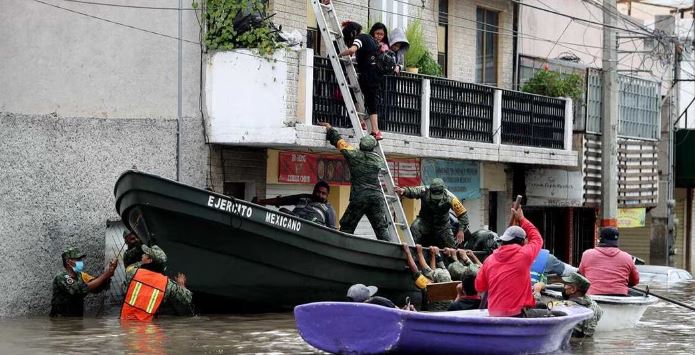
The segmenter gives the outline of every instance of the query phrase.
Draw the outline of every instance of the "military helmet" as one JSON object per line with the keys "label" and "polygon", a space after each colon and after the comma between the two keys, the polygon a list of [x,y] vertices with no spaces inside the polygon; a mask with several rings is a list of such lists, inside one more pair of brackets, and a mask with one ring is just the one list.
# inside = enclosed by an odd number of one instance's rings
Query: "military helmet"
{"label": "military helmet", "polygon": [[74,247],[69,247],[63,251],[62,256],[67,259],[78,259],[82,258],[86,256],[86,254],[82,253],[78,248]]}
{"label": "military helmet", "polygon": [[429,187],[431,198],[436,199],[441,199],[444,195],[444,191],[445,193],[446,186],[441,178],[434,178],[431,183]]}
{"label": "military helmet", "polygon": [[590,285],[590,281],[583,276],[575,272],[572,273],[567,276],[563,277],[562,276],[562,281],[567,284],[574,284],[580,291],[585,292],[589,289]]}
{"label": "military helmet", "polygon": [[377,140],[374,137],[370,135],[366,135],[360,139],[360,143],[359,146],[360,150],[365,151],[371,151],[375,148],[377,144]]}
{"label": "military helmet", "polygon": [[164,265],[167,261],[167,257],[165,253],[161,248],[156,245],[149,247],[146,245],[142,245],[142,249],[143,253],[147,255],[152,259],[153,263]]}

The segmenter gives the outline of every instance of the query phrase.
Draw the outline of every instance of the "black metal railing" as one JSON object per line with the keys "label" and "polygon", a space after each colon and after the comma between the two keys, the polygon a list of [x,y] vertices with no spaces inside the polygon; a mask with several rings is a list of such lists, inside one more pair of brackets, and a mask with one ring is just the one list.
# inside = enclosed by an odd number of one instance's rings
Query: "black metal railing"
{"label": "black metal railing", "polygon": [[[416,76],[403,74],[398,76],[385,76],[380,96],[378,112],[379,125],[381,130],[389,132],[412,135],[421,135],[421,110],[422,82],[420,78]],[[328,122],[337,127],[352,127],[330,62],[327,58],[314,56],[314,75],[312,123]]]}
{"label": "black metal railing", "polygon": [[518,92],[503,90],[502,95],[501,140],[503,144],[519,145],[545,148],[564,149],[565,100]]}
{"label": "black metal railing", "polygon": [[492,143],[493,139],[493,132],[492,125],[494,88],[474,84],[442,79],[431,79],[430,116],[430,137],[439,138],[484,142]]}
{"label": "black metal railing", "polygon": [[394,76],[386,76],[384,79],[384,86],[379,106],[378,116],[380,129],[389,132],[412,135],[421,135],[422,81],[420,76],[405,74]]}
{"label": "black metal railing", "polygon": [[327,122],[336,127],[352,127],[347,114],[347,110],[340,94],[339,88],[330,62],[327,58],[316,56],[314,57],[313,80],[313,99],[312,124],[316,125],[320,122]]}

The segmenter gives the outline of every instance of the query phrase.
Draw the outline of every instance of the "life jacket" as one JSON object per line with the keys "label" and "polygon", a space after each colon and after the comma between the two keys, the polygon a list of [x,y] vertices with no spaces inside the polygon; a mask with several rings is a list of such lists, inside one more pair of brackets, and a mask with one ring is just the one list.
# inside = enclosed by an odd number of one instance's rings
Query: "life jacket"
{"label": "life jacket", "polygon": [[541,249],[539,253],[531,266],[530,272],[531,280],[531,286],[538,282],[542,281],[544,277],[544,273],[546,266],[549,254],[549,250]]}
{"label": "life jacket", "polygon": [[129,285],[121,311],[121,319],[146,321],[151,319],[158,309],[164,297],[166,288],[168,281],[168,277],[162,274],[140,268],[135,273]]}
{"label": "life jacket", "polygon": [[324,203],[312,201],[310,198],[301,198],[291,213],[303,219],[317,223],[322,225],[326,225],[328,218],[328,206]]}

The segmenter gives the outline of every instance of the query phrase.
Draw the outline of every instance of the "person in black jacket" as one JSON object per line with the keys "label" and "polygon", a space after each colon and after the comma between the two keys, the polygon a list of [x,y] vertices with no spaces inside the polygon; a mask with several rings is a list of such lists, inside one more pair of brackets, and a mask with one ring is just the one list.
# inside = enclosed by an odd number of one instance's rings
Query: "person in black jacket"
{"label": "person in black jacket", "polygon": [[[378,140],[384,139],[378,127],[377,107],[379,99],[379,93],[383,77],[376,68],[376,60],[379,50],[379,46],[372,36],[366,33],[361,33],[362,26],[355,22],[348,21],[343,24],[342,32],[345,43],[348,48],[340,53],[339,56],[356,56],[357,64],[359,75],[358,81],[364,97],[365,106],[371,125],[372,130],[371,134]],[[362,128],[366,130],[366,126],[362,120]]]}

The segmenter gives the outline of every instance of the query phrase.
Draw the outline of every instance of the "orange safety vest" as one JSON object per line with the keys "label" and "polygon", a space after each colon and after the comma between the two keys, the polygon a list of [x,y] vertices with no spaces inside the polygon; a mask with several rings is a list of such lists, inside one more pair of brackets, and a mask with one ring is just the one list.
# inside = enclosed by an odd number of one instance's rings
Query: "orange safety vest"
{"label": "orange safety vest", "polygon": [[135,273],[129,285],[122,308],[121,315],[121,319],[128,320],[137,320],[146,321],[151,320],[154,314],[158,309],[164,297],[166,288],[168,281],[168,277],[162,274],[139,268]]}

